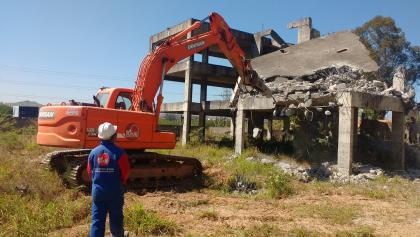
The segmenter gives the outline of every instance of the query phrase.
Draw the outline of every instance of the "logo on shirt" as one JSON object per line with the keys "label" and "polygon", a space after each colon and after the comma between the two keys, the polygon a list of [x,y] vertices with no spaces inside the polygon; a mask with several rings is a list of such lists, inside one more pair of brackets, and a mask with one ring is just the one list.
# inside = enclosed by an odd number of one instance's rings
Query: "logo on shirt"
{"label": "logo on shirt", "polygon": [[130,140],[134,140],[138,138],[139,136],[139,128],[136,124],[132,123],[126,127],[126,129],[124,135],[124,137]]}
{"label": "logo on shirt", "polygon": [[110,158],[108,154],[106,153],[102,153],[98,156],[97,161],[99,165],[99,166],[103,167],[108,165],[110,160]]}

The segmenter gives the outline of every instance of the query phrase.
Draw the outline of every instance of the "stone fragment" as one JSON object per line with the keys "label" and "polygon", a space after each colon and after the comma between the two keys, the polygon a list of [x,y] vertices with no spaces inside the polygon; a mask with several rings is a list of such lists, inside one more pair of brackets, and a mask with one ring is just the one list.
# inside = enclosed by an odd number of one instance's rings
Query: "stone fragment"
{"label": "stone fragment", "polygon": [[305,101],[304,106],[307,107],[311,107],[313,102],[312,99],[309,99]]}

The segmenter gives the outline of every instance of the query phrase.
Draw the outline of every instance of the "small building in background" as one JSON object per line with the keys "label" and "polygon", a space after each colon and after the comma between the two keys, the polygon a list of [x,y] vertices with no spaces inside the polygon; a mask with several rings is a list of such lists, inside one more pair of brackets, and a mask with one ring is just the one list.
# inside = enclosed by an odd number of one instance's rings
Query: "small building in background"
{"label": "small building in background", "polygon": [[29,106],[13,106],[13,117],[18,118],[37,118],[38,116],[39,111],[39,107]]}

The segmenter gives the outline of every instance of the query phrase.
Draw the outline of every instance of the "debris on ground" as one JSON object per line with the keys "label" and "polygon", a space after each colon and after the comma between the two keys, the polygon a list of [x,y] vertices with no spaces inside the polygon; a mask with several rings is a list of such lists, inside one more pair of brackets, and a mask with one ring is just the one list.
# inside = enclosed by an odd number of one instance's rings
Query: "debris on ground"
{"label": "debris on ground", "polygon": [[249,157],[245,160],[256,162],[260,162],[264,164],[271,164],[286,173],[296,176],[302,182],[310,182],[315,180],[322,181],[327,181],[341,183],[355,183],[362,184],[372,180],[374,180],[384,176],[390,178],[397,176],[412,180],[415,182],[420,182],[420,169],[407,169],[406,171],[392,172],[387,172],[378,167],[357,163],[353,163],[352,175],[349,176],[340,174],[337,169],[337,165],[329,162],[324,162],[316,166],[310,166],[284,160],[277,160],[273,158],[265,157],[260,159],[255,157]]}

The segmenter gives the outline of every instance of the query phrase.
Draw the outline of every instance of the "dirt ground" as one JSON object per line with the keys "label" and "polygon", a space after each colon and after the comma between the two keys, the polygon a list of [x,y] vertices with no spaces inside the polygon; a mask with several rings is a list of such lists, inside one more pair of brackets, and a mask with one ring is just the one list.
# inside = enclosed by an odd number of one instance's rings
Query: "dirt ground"
{"label": "dirt ground", "polygon": [[[143,203],[145,209],[157,212],[160,217],[174,221],[180,229],[177,235],[182,236],[243,236],[243,229],[264,225],[274,226],[282,230],[292,230],[298,228],[316,231],[320,233],[333,235],[340,231],[346,230],[350,232],[361,227],[369,227],[373,229],[374,236],[420,236],[420,209],[398,201],[386,201],[367,198],[362,196],[334,195],[297,195],[281,200],[258,199],[236,195],[226,195],[216,191],[208,190],[181,193],[167,192],[151,192],[141,195],[131,192],[127,193],[125,199],[128,206],[137,203]],[[349,223],[337,224],[316,215],[305,213],[308,207],[320,205],[324,205],[325,203],[359,209],[360,211]],[[86,224],[59,231],[56,235],[82,235],[88,231],[90,225]]]}

